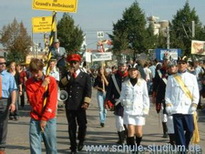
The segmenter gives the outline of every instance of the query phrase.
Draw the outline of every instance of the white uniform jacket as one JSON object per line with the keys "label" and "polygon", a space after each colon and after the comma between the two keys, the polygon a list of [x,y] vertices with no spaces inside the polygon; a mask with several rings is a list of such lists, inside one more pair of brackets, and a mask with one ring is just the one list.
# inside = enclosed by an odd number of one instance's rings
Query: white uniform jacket
{"label": "white uniform jacket", "polygon": [[145,80],[143,79],[138,79],[137,83],[133,86],[130,81],[131,80],[128,80],[122,83],[122,88],[120,97],[120,101],[124,109],[125,114],[132,115],[147,115],[149,111],[150,103],[147,87],[147,84]]}
{"label": "white uniform jacket", "polygon": [[191,100],[184,92],[181,88],[179,84],[172,74],[170,77],[169,75],[166,88],[165,99],[166,106],[171,106],[171,114],[193,114],[190,109],[193,104],[197,105],[199,101],[199,92],[198,85],[196,77],[192,74],[188,72],[184,72],[186,73],[177,73],[177,75],[181,76],[182,79],[186,87],[188,88],[192,95],[193,99]]}

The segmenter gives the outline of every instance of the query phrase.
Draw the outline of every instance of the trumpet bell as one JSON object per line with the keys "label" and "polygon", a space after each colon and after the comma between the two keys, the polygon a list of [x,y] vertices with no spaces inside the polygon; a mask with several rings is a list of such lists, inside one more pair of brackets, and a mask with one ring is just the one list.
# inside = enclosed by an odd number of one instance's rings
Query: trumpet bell
{"label": "trumpet bell", "polygon": [[63,90],[60,90],[58,94],[58,100],[61,101],[66,101],[68,99],[68,95],[67,91]]}

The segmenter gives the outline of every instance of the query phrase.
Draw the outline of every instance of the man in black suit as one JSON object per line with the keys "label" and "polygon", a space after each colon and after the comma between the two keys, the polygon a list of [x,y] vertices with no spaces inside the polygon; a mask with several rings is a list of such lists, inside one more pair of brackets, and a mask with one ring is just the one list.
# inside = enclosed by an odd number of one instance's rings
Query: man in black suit
{"label": "man in black suit", "polygon": [[[91,80],[90,76],[86,73],[81,71],[80,68],[81,57],[77,54],[72,54],[67,57],[67,60],[70,64],[70,69],[65,76],[61,80],[61,84],[64,85],[68,93],[68,98],[65,103],[67,120],[68,120],[68,130],[70,138],[71,148],[71,153],[76,153],[76,149],[78,148],[78,151],[81,151],[83,147],[85,138],[87,125],[86,110],[88,107],[91,100]],[[79,142],[77,147],[76,137],[77,123],[78,125],[78,138]]]}

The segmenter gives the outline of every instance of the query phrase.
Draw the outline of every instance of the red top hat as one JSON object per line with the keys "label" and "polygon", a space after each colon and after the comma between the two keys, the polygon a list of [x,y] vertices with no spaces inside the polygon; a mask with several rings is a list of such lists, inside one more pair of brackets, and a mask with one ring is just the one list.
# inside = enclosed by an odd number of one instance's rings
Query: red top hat
{"label": "red top hat", "polygon": [[72,54],[68,56],[66,60],[69,62],[73,61],[77,61],[80,62],[81,60],[81,56],[78,54]]}

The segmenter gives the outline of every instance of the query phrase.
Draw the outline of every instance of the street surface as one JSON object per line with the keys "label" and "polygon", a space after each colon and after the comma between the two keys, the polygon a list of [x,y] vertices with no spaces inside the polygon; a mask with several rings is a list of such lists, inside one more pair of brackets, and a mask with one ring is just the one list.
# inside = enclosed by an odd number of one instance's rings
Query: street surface
{"label": "street surface", "polygon": [[[93,89],[92,102],[87,112],[88,125],[87,130],[87,134],[86,138],[85,145],[82,151],[77,153],[89,153],[88,150],[91,146],[100,145],[96,148],[100,148],[105,147],[102,149],[96,149],[100,152],[96,152],[92,149],[91,153],[127,153],[126,148],[122,149],[122,148],[116,146],[116,142],[118,138],[115,127],[115,121],[114,116],[112,111],[108,111],[107,120],[105,125],[106,126],[102,128],[99,123],[98,114],[98,110],[96,98],[96,90]],[[8,145],[6,152],[8,154],[30,154],[29,147],[29,137],[28,139],[29,123],[30,118],[29,115],[29,104],[24,109],[20,109],[20,117],[19,121],[9,121],[9,129],[7,141]],[[158,153],[162,153],[160,147],[156,145],[164,145],[162,148],[170,147],[168,143],[168,138],[162,138],[162,128],[160,123],[158,119],[158,114],[156,113],[154,105],[153,106],[151,102],[150,114],[146,119],[146,124],[143,131],[144,133],[142,141],[142,145],[144,149],[148,150],[151,152],[141,152],[144,153],[155,153],[151,150],[154,148],[159,150]],[[70,152],[69,147],[70,147],[67,129],[68,129],[67,121],[65,116],[64,107],[58,109],[57,122],[57,145],[59,154],[66,154]],[[198,121],[200,133],[201,141],[198,146],[195,146],[195,151],[191,153],[203,153],[201,152],[196,152],[200,146],[200,150],[205,151],[205,117],[205,109],[199,111],[199,121]],[[43,152],[44,154],[46,152],[42,141]],[[166,154],[171,153],[170,151]]]}

